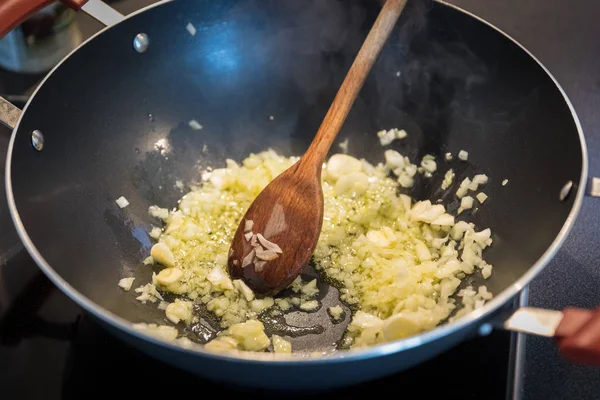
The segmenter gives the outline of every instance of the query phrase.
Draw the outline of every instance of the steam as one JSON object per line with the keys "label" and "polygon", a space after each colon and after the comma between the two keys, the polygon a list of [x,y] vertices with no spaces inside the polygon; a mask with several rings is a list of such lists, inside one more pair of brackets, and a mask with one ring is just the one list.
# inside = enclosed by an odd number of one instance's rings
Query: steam
{"label": "steam", "polygon": [[[437,119],[455,105],[455,98],[469,92],[486,81],[488,73],[485,65],[465,44],[460,38],[445,39],[435,31],[430,14],[435,6],[433,0],[411,0],[367,80],[357,107],[366,107],[375,119],[389,120],[390,108],[401,114],[408,113],[418,120],[426,118]],[[282,23],[273,40],[280,57],[273,61],[288,63],[281,72],[293,77],[298,94],[306,104],[324,113],[336,92],[379,12],[382,0],[305,0],[301,2],[282,2],[294,10],[288,22]],[[449,20],[444,29],[452,31]],[[318,116],[316,126],[321,121]]]}

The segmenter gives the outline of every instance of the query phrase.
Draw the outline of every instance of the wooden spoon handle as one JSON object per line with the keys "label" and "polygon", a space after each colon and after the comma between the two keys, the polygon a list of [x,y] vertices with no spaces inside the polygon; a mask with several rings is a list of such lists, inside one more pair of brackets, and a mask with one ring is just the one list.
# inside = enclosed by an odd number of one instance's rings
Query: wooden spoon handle
{"label": "wooden spoon handle", "polygon": [[343,82],[318,131],[311,145],[303,157],[303,161],[312,163],[315,167],[320,168],[334,140],[342,126],[360,91],[367,76],[403,10],[408,0],[387,0],[370,31]]}

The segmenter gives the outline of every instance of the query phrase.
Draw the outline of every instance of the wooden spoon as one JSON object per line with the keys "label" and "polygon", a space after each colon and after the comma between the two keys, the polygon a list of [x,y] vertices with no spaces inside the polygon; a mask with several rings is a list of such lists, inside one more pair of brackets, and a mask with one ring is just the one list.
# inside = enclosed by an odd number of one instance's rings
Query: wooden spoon
{"label": "wooden spoon", "polygon": [[248,209],[235,234],[229,253],[228,263],[230,275],[234,278],[241,279],[255,292],[273,295],[285,288],[296,278],[304,266],[310,261],[321,232],[324,211],[321,172],[323,163],[333,142],[344,122],[367,76],[405,6],[407,0],[387,0],[360,50],[309,148],[299,161],[276,178],[261,192]]}

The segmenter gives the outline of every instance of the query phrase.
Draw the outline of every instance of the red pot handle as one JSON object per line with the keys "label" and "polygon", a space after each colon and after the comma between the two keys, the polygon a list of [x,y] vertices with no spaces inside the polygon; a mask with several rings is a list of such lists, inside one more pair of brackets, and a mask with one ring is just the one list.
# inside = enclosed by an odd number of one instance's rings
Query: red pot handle
{"label": "red pot handle", "polygon": [[[54,0],[0,0],[0,39],[11,30],[27,19],[27,17],[54,2]],[[78,11],[88,0],[63,0],[62,2],[68,6]]]}
{"label": "red pot handle", "polygon": [[555,337],[558,342],[559,349],[563,357],[571,361],[581,364],[600,366],[600,308],[593,310],[589,310],[574,308],[568,308],[563,311],[563,318],[559,324],[555,332]]}

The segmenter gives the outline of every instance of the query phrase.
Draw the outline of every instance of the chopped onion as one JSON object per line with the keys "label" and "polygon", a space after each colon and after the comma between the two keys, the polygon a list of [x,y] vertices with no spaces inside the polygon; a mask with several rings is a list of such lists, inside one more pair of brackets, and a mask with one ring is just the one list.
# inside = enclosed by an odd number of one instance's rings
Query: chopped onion
{"label": "chopped onion", "polygon": [[454,216],[453,216],[449,214],[445,213],[431,221],[432,226],[433,225],[446,226],[453,226],[455,222]]}
{"label": "chopped onion", "polygon": [[310,298],[316,296],[319,292],[319,290],[317,286],[317,281],[318,280],[314,279],[308,283],[301,288],[301,291],[303,295]]}
{"label": "chopped onion", "polygon": [[441,187],[442,190],[446,190],[447,189],[452,185],[455,174],[453,170],[454,169],[449,169],[446,173],[443,181]]}
{"label": "chopped onion", "polygon": [[304,311],[313,311],[317,309],[320,305],[318,301],[316,300],[309,300],[311,301],[302,302],[300,305],[300,309]]}
{"label": "chopped onion", "polygon": [[421,262],[431,260],[432,257],[430,252],[426,245],[421,241],[416,240],[415,248],[416,254],[418,258]]}
{"label": "chopped onion", "polygon": [[263,247],[268,250],[281,254],[282,252],[281,248],[276,244],[265,239],[263,235],[259,233],[257,236],[258,240]]}
{"label": "chopped onion", "polygon": [[376,133],[379,138],[381,145],[386,146],[390,144],[397,139],[403,139],[407,137],[407,133],[405,130],[401,130],[395,128],[388,130],[382,130]]}
{"label": "chopped onion", "polygon": [[163,300],[161,300],[157,308],[164,311],[170,303]]}
{"label": "chopped onion", "polygon": [[150,232],[150,237],[154,238],[155,239],[159,239],[162,233],[162,229],[157,227],[153,227],[151,231]]}
{"label": "chopped onion", "polygon": [[244,232],[251,232],[253,228],[254,224],[253,220],[246,220],[245,223]]}
{"label": "chopped onion", "polygon": [[126,291],[128,291],[130,290],[135,279],[135,277],[127,277],[129,278],[124,278],[119,281],[118,285]]}
{"label": "chopped onion", "polygon": [[184,323],[189,324],[192,322],[193,314],[193,306],[192,302],[176,299],[175,302],[171,303],[167,306],[165,310],[165,314],[168,320],[175,324],[179,323],[181,321],[186,322]]}
{"label": "chopped onion", "polygon": [[362,194],[368,189],[369,185],[369,178],[365,173],[361,172],[353,172],[343,176],[341,176],[338,180],[335,185],[335,190],[336,194],[341,195],[347,194],[353,197],[356,197]]}
{"label": "chopped onion", "polygon": [[504,179],[502,182],[502,186],[506,186],[508,183],[508,179]]}
{"label": "chopped onion", "polygon": [[160,294],[157,290],[154,284],[150,283],[139,287],[135,289],[135,292],[141,294],[135,299],[143,303],[147,301],[154,303],[158,300],[164,300]]}
{"label": "chopped onion", "polygon": [[255,296],[254,292],[247,286],[243,280],[237,279],[233,281],[233,283],[234,287],[243,295],[246,300],[246,301],[250,301],[254,300]]}
{"label": "chopped onion", "polygon": [[414,180],[412,177],[405,174],[403,174],[399,176],[398,181],[402,188],[409,188],[413,186],[414,184]]}
{"label": "chopped onion", "polygon": [[405,157],[398,152],[394,150],[386,150],[384,154],[386,162],[386,166],[391,169],[394,170],[398,168],[403,168],[405,165]]}
{"label": "chopped onion", "polygon": [[465,196],[467,197],[463,197],[461,200],[460,208],[464,210],[471,209],[473,206],[473,201],[474,199],[470,196]]}
{"label": "chopped onion", "polygon": [[384,336],[386,340],[391,341],[400,339],[415,335],[421,331],[423,326],[422,317],[418,312],[401,312],[396,314],[395,314],[385,320],[382,330]]}
{"label": "chopped onion", "polygon": [[362,165],[361,161],[355,158],[348,155],[342,154],[336,154],[331,156],[326,166],[325,173],[326,171],[326,177],[331,180],[336,181],[341,177],[349,174],[355,172],[360,172],[362,169]]}
{"label": "chopped onion", "polygon": [[[455,312],[458,317],[484,304],[488,295],[471,288],[455,300],[461,280],[479,270],[484,278],[490,276],[493,267],[485,262],[483,252],[492,242],[491,232],[464,221],[456,221],[443,205],[430,201],[415,202],[409,195],[399,193],[403,186],[412,187],[417,173],[431,173],[393,150],[387,152],[385,161],[376,165],[344,154],[336,154],[323,164],[324,217],[322,230],[313,257],[317,270],[339,285],[341,300],[353,308],[369,311],[372,324],[359,324],[361,317],[354,318],[347,330],[349,345],[354,348],[379,344],[411,333],[411,322],[416,333],[432,329]],[[291,309],[313,311],[321,306],[317,298],[317,281],[304,282],[298,277],[291,286],[290,297],[275,300],[271,297],[257,298],[242,280],[231,281],[226,266],[229,245],[241,215],[265,186],[277,176],[298,161],[298,157],[283,157],[271,150],[251,155],[241,162],[227,160],[226,166],[203,175],[201,186],[192,188],[181,200],[176,210],[152,209],[166,224],[157,239],[166,246],[174,257],[172,267],[183,272],[175,282],[165,285],[161,276],[153,274],[152,285],[141,288],[140,297],[146,301],[159,302],[157,288],[175,295],[182,295],[213,313],[220,325],[219,334],[205,347],[241,351],[265,351],[271,344],[260,324],[252,323],[241,329],[232,327],[254,319],[277,303],[277,314]],[[259,274],[268,264],[258,256],[277,257],[280,247],[266,239],[276,237],[270,230],[262,237],[252,231],[253,225],[245,234],[253,252],[246,261]],[[482,185],[481,177],[474,177],[463,184],[461,201],[475,185]],[[242,256],[236,253],[237,259],[229,258],[232,263],[243,264]],[[338,308],[327,310],[333,321]]]}
{"label": "chopped onion", "polygon": [[190,35],[195,36],[197,32],[197,31],[193,24],[189,23],[186,26],[186,28]]}
{"label": "chopped onion", "polygon": [[154,264],[154,258],[151,256],[148,257],[143,260],[143,264],[146,265],[150,265]]}
{"label": "chopped onion", "polygon": [[488,264],[487,264],[481,269],[482,277],[485,279],[487,279],[491,276],[492,272],[492,266]]}
{"label": "chopped onion", "polygon": [[467,151],[461,150],[460,150],[458,154],[458,158],[463,161],[467,161],[469,154]]}
{"label": "chopped onion", "polygon": [[213,268],[207,276],[207,280],[216,287],[225,290],[233,290],[233,284],[229,276],[225,271],[220,265]]}
{"label": "chopped onion", "polygon": [[478,174],[473,177],[473,182],[479,185],[483,185],[487,183],[489,179],[487,175],[483,174]]}
{"label": "chopped onion", "polygon": [[190,128],[197,131],[203,129],[203,127],[199,122],[194,119],[190,120],[188,124],[189,124]]}
{"label": "chopped onion", "polygon": [[275,353],[290,354],[292,353],[292,346],[290,342],[277,335],[272,335],[273,349]]}
{"label": "chopped onion", "polygon": [[486,201],[488,197],[484,192],[481,192],[477,194],[476,197],[482,205],[485,201]]}
{"label": "chopped onion", "polygon": [[428,155],[424,156],[421,162],[421,167],[424,171],[429,173],[432,174],[437,170],[437,164],[434,159],[433,156],[429,156]]}
{"label": "chopped onion", "polygon": [[340,321],[342,318],[343,314],[343,310],[341,306],[337,305],[338,306],[329,307],[328,310],[329,315],[330,315],[334,322]]}
{"label": "chopped onion", "polygon": [[469,178],[465,178],[461,183],[458,189],[457,188],[456,196],[459,198],[461,198],[465,196],[468,192],[471,181]]}
{"label": "chopped onion", "polygon": [[168,286],[176,282],[183,276],[183,272],[177,268],[167,268],[160,271],[156,278],[157,283],[161,285]]}
{"label": "chopped onion", "polygon": [[278,256],[278,254],[271,250],[264,250],[256,249],[255,252],[256,257],[261,260],[266,261],[270,261],[276,259]]}
{"label": "chopped onion", "polygon": [[162,208],[155,206],[150,206],[149,209],[149,214],[154,217],[159,218],[163,220],[167,220],[169,216],[169,210],[164,208]]}
{"label": "chopped onion", "polygon": [[461,239],[463,237],[464,233],[471,229],[472,229],[471,225],[468,223],[464,221],[459,221],[459,222],[455,224],[452,228],[450,232],[452,239],[457,241]]}
{"label": "chopped onion", "polygon": [[243,258],[241,267],[244,268],[251,264],[253,262],[255,254],[255,250],[252,250]]}
{"label": "chopped onion", "polygon": [[155,261],[167,267],[173,267],[175,263],[175,258],[169,247],[163,242],[159,242],[154,245],[151,249],[151,255]]}
{"label": "chopped onion", "polygon": [[121,208],[125,208],[126,207],[130,204],[128,200],[125,197],[121,196],[116,201],[117,205]]}

